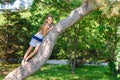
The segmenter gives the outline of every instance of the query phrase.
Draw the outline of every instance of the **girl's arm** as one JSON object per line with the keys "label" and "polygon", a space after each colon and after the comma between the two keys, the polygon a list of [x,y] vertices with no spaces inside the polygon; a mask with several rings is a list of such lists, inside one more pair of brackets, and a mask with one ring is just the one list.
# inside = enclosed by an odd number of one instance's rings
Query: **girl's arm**
{"label": "girl's arm", "polygon": [[42,35],[45,36],[48,32],[49,28],[48,30],[48,25],[45,25],[42,30]]}
{"label": "girl's arm", "polygon": [[51,29],[48,30],[48,32],[52,30],[54,27],[53,26],[49,28]]}
{"label": "girl's arm", "polygon": [[42,30],[42,35],[44,36],[55,27],[52,26],[50,29],[48,25],[45,25]]}

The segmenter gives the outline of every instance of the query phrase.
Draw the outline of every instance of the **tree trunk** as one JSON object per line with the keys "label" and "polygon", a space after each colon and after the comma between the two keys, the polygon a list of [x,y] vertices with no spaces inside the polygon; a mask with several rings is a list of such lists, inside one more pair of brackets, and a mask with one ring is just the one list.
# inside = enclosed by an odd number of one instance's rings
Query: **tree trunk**
{"label": "tree trunk", "polygon": [[116,57],[116,69],[118,73],[117,74],[117,78],[119,78],[120,80],[120,48],[119,50],[120,46],[120,26],[119,25],[115,27],[117,27],[117,44]]}
{"label": "tree trunk", "polygon": [[23,63],[22,61],[21,65],[18,68],[14,70],[7,75],[4,80],[22,80],[34,73],[36,71],[44,65],[46,61],[47,61],[50,56],[56,41],[57,41],[58,36],[66,29],[74,24],[83,17],[89,13],[97,8],[96,6],[93,6],[92,2],[89,2],[89,0],[84,0],[82,5],[76,9],[71,12],[68,17],[61,21],[57,23],[54,29],[50,32],[46,36],[43,41],[40,48],[38,53],[28,62]]}

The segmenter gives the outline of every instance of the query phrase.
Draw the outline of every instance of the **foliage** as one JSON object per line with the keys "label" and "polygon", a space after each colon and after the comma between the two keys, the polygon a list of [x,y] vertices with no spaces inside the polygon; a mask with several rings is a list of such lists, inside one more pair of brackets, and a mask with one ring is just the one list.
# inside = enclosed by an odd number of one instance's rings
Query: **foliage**
{"label": "foliage", "polygon": [[24,48],[22,47],[29,44],[24,43],[27,41],[28,42],[27,36],[28,37],[32,35],[29,34],[30,30],[33,30],[30,28],[31,24],[24,18],[21,18],[20,14],[16,12],[12,12],[6,11],[3,15],[5,19],[4,22],[4,23],[1,27],[1,41],[0,43],[3,45],[2,48],[5,52],[4,53],[6,59],[8,62],[10,58],[17,58],[18,60],[20,54],[22,57],[22,55]]}

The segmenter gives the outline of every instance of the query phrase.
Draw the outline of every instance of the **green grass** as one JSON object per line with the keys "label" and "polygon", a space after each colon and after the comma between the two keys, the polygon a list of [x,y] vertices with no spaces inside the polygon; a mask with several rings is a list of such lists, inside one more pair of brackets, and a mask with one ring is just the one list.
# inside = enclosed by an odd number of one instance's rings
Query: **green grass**
{"label": "green grass", "polygon": [[69,66],[67,65],[48,65],[44,66],[41,70],[38,71],[33,75],[26,79],[27,80],[115,80],[115,78],[111,76],[110,76],[107,74],[106,73],[108,69],[108,67],[98,66],[84,66],[80,68],[76,68],[75,73],[76,74],[71,74],[71,70]]}
{"label": "green grass", "polygon": [[[107,74],[108,70],[108,67],[100,66],[84,66],[80,68],[76,68],[75,70],[75,74],[71,74],[71,70],[69,66],[67,65],[45,65],[40,69],[42,70],[39,70],[34,74],[24,80],[116,80],[114,77]],[[1,80],[3,79],[5,75],[2,75],[1,74],[0,79]],[[11,71],[11,69],[8,70]],[[12,69],[14,69],[13,67]]]}

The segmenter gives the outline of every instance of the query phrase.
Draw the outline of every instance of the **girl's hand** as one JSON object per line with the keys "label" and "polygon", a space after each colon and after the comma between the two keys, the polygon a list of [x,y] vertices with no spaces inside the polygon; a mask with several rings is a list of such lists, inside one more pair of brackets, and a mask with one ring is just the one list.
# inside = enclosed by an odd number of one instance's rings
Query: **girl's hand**
{"label": "girl's hand", "polygon": [[52,26],[48,31],[48,32],[52,30],[54,27]]}
{"label": "girl's hand", "polygon": [[29,57],[27,57],[26,60],[27,62],[29,59]]}
{"label": "girl's hand", "polygon": [[23,56],[25,57],[22,59],[26,60],[27,56]]}
{"label": "girl's hand", "polygon": [[49,29],[52,30],[54,27],[53,26]]}

